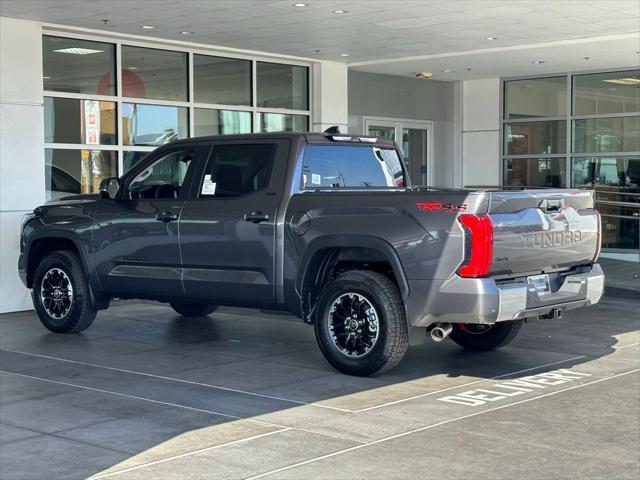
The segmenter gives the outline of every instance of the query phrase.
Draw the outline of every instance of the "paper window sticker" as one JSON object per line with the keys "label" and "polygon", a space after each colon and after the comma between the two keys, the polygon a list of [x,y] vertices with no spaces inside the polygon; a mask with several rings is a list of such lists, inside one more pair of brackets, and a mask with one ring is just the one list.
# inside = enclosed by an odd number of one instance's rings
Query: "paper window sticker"
{"label": "paper window sticker", "polygon": [[205,180],[202,187],[201,191],[201,195],[215,195],[216,187],[216,182],[213,182]]}
{"label": "paper window sticker", "polygon": [[322,183],[321,176],[318,174],[312,174],[312,179],[311,183],[316,185],[320,185]]}
{"label": "paper window sticker", "polygon": [[206,174],[204,178],[205,182],[211,182],[211,177],[213,177],[209,174]]}

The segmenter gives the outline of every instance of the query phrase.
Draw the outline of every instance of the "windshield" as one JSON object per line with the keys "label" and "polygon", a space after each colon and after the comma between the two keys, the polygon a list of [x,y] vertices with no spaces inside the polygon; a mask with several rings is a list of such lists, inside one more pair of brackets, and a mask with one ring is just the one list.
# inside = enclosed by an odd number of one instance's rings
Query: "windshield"
{"label": "windshield", "polygon": [[397,153],[394,149],[369,146],[331,145],[308,145],[305,150],[302,172],[302,181],[304,189],[355,187],[402,188],[406,186],[402,165]]}

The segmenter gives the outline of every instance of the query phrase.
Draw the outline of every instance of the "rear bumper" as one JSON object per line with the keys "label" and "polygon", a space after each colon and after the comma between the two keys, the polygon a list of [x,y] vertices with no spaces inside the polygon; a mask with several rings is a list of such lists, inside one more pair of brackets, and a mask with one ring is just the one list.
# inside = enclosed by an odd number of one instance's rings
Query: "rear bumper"
{"label": "rear bumper", "polygon": [[492,278],[477,279],[456,277],[442,282],[432,282],[427,301],[418,307],[414,298],[407,304],[407,312],[412,326],[425,327],[436,322],[491,324],[498,322],[545,315],[555,310],[565,311],[595,304],[601,299],[604,289],[604,274],[598,263],[577,273],[557,276],[558,287],[553,293],[541,296],[523,280],[511,283],[498,285]]}

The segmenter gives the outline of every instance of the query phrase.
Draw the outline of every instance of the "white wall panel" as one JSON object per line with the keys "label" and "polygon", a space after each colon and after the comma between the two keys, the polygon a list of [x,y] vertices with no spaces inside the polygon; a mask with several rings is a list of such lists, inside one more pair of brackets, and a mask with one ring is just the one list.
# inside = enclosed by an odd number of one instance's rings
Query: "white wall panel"
{"label": "white wall panel", "polygon": [[463,81],[463,131],[492,130],[499,130],[500,88],[500,81],[497,77],[488,79]]}
{"label": "white wall panel", "polygon": [[465,132],[463,138],[463,157],[464,161],[463,180],[464,185],[499,185],[500,177],[499,154],[499,131],[481,131],[479,132]]}

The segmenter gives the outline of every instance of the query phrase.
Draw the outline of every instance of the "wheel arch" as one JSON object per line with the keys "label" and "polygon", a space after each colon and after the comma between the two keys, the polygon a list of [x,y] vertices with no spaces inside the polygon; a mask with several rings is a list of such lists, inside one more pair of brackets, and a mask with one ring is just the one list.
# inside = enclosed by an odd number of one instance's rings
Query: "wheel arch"
{"label": "wheel arch", "polygon": [[365,235],[331,235],[317,238],[308,245],[304,253],[298,275],[296,279],[296,291],[300,297],[302,317],[307,320],[313,309],[320,290],[340,262],[350,262],[356,265],[370,262],[380,265],[388,265],[393,276],[392,280],[396,283],[403,299],[407,298],[409,294],[409,286],[401,262],[394,248],[386,241],[377,237]]}

